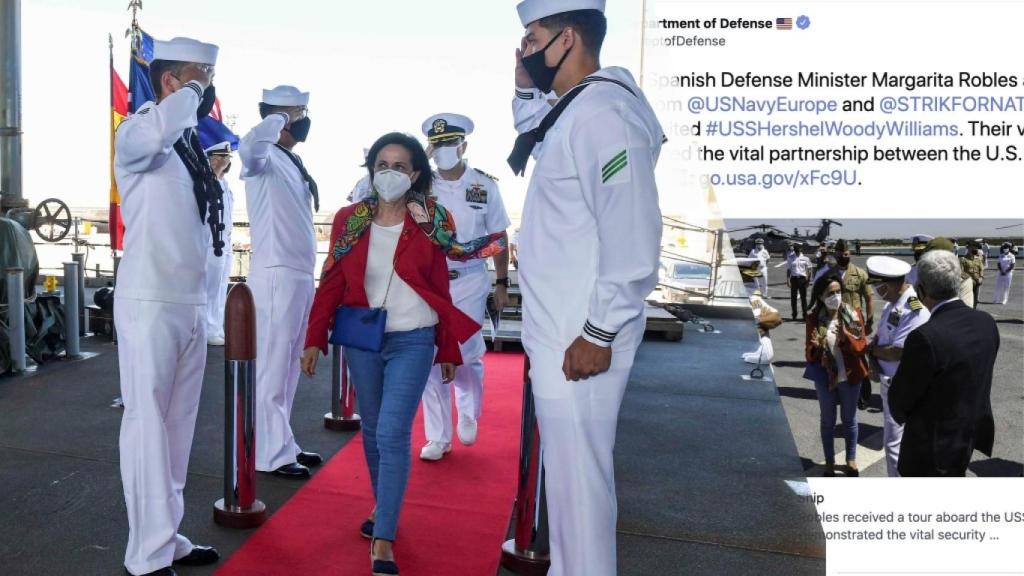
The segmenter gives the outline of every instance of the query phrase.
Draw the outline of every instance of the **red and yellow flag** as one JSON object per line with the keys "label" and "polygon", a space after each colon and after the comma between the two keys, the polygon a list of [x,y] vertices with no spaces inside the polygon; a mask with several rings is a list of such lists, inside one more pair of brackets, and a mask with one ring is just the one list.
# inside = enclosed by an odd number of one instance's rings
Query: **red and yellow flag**
{"label": "red and yellow flag", "polygon": [[123,250],[124,227],[120,211],[120,198],[114,174],[114,134],[120,123],[125,120],[128,115],[128,89],[115,70],[111,61],[110,75],[111,79],[111,117],[110,140],[110,182],[109,229],[111,250]]}

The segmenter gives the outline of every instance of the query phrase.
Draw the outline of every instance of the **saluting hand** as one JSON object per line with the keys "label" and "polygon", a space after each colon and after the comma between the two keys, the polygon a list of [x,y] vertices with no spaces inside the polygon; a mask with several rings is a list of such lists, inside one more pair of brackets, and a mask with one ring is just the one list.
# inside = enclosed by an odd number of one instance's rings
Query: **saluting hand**
{"label": "saluting hand", "polygon": [[607,371],[610,367],[612,352],[610,347],[606,348],[594,344],[578,336],[566,351],[562,369],[567,380],[577,381],[595,376]]}
{"label": "saluting hand", "polygon": [[182,69],[179,77],[182,83],[185,84],[191,81],[195,81],[199,83],[204,90],[211,85],[215,73],[213,67],[206,65],[189,64]]}
{"label": "saluting hand", "polygon": [[531,89],[535,87],[533,82],[522,63],[522,58],[527,48],[527,43],[525,35],[521,41],[521,47],[516,49],[515,82],[517,87],[523,89]]}
{"label": "saluting hand", "polygon": [[316,367],[320,353],[320,349],[316,347],[307,347],[304,351],[301,357],[300,365],[303,373],[310,377],[314,376],[316,372]]}

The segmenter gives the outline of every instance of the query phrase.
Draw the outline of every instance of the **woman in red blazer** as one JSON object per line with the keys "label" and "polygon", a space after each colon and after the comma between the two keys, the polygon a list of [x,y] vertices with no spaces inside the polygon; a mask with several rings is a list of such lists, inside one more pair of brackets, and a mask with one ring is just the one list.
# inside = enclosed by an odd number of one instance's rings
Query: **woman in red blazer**
{"label": "woman in red blazer", "polygon": [[449,247],[437,239],[448,237],[437,231],[436,220],[445,217],[444,209],[429,198],[432,175],[424,150],[414,138],[396,132],[380,138],[366,154],[373,188],[369,198],[338,211],[332,228],[331,253],[313,302],[302,363],[303,371],[312,376],[320,354],[327,352],[328,332],[338,306],[386,308],[387,324],[381,352],[370,352],[347,347],[346,357],[359,402],[365,453],[377,506],[360,530],[371,540],[371,560],[374,574],[399,574],[391,551],[410,466],[412,425],[432,364],[440,362],[445,382],[452,380],[455,364],[461,364],[460,345],[481,328],[451,303],[446,255]]}
{"label": "woman in red blazer", "polygon": [[834,442],[837,404],[839,406],[844,430],[847,467],[847,476],[859,476],[856,454],[858,435],[857,401],[862,383],[868,378],[869,368],[866,358],[867,342],[865,323],[860,311],[842,302],[842,278],[830,272],[815,282],[812,294],[813,307],[805,317],[806,330],[805,353],[807,364],[804,377],[814,381],[820,408],[820,429],[825,459],[825,476],[835,476],[835,453]]}

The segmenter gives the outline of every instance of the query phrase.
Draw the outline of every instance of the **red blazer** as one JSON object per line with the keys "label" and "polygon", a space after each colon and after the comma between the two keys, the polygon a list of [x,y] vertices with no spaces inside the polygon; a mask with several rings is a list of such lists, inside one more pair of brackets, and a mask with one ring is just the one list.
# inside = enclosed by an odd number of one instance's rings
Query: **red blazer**
{"label": "red blazer", "polygon": [[[427,237],[408,213],[395,251],[395,269],[397,276],[403,280],[437,313],[439,320],[436,330],[436,343],[438,350],[435,362],[461,364],[462,360],[459,345],[480,330],[480,325],[455,307],[450,297],[447,261],[444,252]],[[366,231],[349,253],[339,260],[322,279],[315,295],[310,314],[305,347],[318,347],[326,354],[328,342],[328,331],[333,323],[335,311],[341,305],[363,307],[369,306],[364,284],[371,230]],[[341,224],[355,210],[356,204],[338,210],[334,219],[330,246],[334,247]]]}

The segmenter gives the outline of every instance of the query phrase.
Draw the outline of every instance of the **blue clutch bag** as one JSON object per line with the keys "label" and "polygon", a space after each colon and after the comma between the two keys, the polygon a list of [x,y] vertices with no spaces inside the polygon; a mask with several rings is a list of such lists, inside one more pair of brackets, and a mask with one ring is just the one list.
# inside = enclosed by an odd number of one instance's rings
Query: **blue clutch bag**
{"label": "blue clutch bag", "polygon": [[387,312],[385,308],[370,308],[342,306],[337,308],[332,331],[329,338],[331,344],[372,352],[381,352],[386,326]]}

